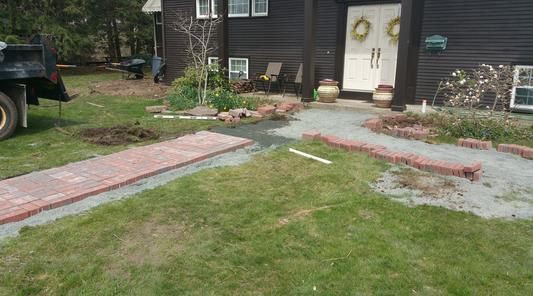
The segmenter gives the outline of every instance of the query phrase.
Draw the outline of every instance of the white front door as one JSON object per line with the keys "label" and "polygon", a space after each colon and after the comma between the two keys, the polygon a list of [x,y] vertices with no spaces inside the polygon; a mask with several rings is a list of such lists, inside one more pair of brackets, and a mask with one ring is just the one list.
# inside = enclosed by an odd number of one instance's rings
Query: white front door
{"label": "white front door", "polygon": [[[380,84],[387,84],[394,85],[397,59],[397,42],[393,42],[387,32],[387,24],[394,18],[400,15],[400,4],[386,4],[378,5],[352,6],[348,8],[346,37],[346,41],[343,83],[343,90],[365,92],[371,92]],[[361,42],[352,36],[353,24],[363,16],[371,23],[370,28],[367,38]],[[357,28],[359,33],[363,32],[364,26],[361,25]]]}

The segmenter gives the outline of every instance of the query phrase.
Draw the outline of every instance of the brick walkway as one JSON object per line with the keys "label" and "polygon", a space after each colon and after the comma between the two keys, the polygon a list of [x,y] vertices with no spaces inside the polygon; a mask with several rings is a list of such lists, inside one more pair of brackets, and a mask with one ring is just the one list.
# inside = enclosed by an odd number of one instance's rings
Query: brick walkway
{"label": "brick walkway", "polygon": [[173,140],[143,147],[134,148],[118,153],[74,163],[61,167],[33,173],[15,178],[0,181],[0,225],[22,220],[46,210],[59,207],[82,200],[88,197],[112,190],[164,172],[204,160],[211,157],[242,148],[254,144],[251,140],[209,132],[200,132],[193,135],[189,135]]}

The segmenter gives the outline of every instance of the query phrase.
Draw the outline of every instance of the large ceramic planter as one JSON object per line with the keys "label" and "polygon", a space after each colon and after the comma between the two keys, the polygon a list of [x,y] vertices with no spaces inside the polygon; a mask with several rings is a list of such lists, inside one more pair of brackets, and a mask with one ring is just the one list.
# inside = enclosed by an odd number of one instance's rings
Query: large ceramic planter
{"label": "large ceramic planter", "polygon": [[392,103],[393,95],[393,88],[388,86],[381,86],[381,85],[374,91],[373,96],[373,100],[376,107],[383,108],[390,108]]}
{"label": "large ceramic planter", "polygon": [[318,89],[319,101],[319,102],[328,103],[334,103],[338,97],[340,93],[340,89],[338,87],[338,82],[333,80],[323,80],[319,82],[320,85]]}

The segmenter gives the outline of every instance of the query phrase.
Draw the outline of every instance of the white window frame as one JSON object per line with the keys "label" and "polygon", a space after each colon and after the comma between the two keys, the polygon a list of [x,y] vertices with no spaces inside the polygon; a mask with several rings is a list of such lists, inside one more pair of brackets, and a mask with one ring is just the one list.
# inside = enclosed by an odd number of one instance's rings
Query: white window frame
{"label": "white window frame", "polygon": [[530,66],[524,65],[516,65],[515,68],[514,85],[512,89],[512,95],[510,105],[511,109],[514,109],[528,111],[533,111],[533,105],[527,105],[517,104],[515,103],[516,93],[516,89],[519,88],[529,88],[533,90],[533,86],[523,86],[517,85],[519,78],[520,69],[525,69],[533,71],[533,66],[529,65]]}
{"label": "white window frame", "polygon": [[269,2],[268,0],[264,0],[266,1],[266,12],[258,13],[257,14],[255,10],[256,2],[258,0],[251,0],[252,2],[252,16],[268,16],[269,8]]}
{"label": "white window frame", "polygon": [[231,65],[232,61],[238,60],[242,60],[246,61],[246,74],[245,76],[240,78],[241,79],[249,79],[249,59],[247,58],[231,58],[230,56],[229,60],[228,67],[229,68],[228,73],[230,80],[231,78]]}
{"label": "white window frame", "polygon": [[229,1],[231,0],[228,0],[228,17],[249,17],[250,15],[250,1],[248,0],[247,2],[248,12],[246,13],[235,14],[231,14],[229,11]]}
{"label": "white window frame", "polygon": [[208,65],[214,64],[218,64],[218,57],[208,57]]}
{"label": "white window frame", "polygon": [[[207,19],[209,18],[209,14],[201,15],[200,12],[200,0],[196,0],[196,18],[199,19]],[[216,0],[210,0],[211,5],[211,9],[213,9],[215,6],[215,1],[218,1]],[[217,11],[212,11],[211,17],[216,18],[217,16]]]}

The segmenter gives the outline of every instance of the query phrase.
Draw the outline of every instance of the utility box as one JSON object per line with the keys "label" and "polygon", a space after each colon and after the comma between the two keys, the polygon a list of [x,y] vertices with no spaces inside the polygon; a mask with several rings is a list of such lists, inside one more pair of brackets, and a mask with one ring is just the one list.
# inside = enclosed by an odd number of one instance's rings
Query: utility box
{"label": "utility box", "polygon": [[425,41],[426,45],[426,50],[430,52],[440,52],[445,50],[447,46],[447,44],[448,38],[440,35],[434,35],[427,37]]}

